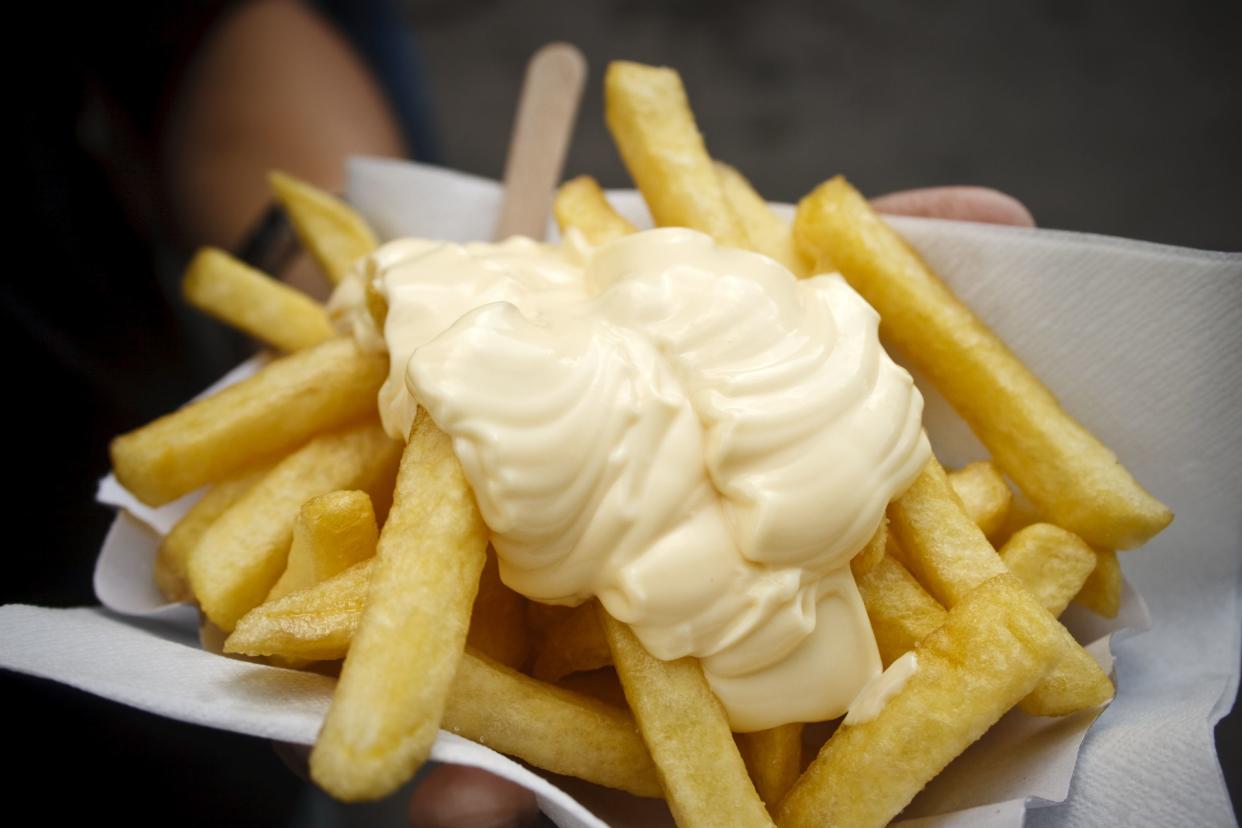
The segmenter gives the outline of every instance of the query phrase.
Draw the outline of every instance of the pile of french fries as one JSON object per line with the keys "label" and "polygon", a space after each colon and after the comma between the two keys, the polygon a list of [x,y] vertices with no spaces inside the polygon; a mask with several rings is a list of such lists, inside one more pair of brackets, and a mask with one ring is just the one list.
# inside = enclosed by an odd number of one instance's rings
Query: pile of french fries
{"label": "pile of french fries", "polygon": [[[800,276],[837,270],[880,312],[883,338],[934,383],[988,447],[992,459],[947,473],[934,458],[910,489],[892,503],[884,526],[852,562],[885,666],[913,651],[918,669],[870,722],[838,726],[822,746],[804,746],[802,724],[734,735],[696,660],[660,661],[594,601],[573,609],[532,603],[501,584],[485,526],[446,435],[421,411],[403,446],[379,427],[375,401],[387,360],[338,335],[322,305],[217,250],[202,251],[183,282],[188,301],[283,353],[252,377],[113,441],[115,475],[139,499],[156,506],[206,486],[206,493],[164,540],[155,565],[158,585],[171,600],[192,600],[227,637],[223,650],[298,668],[343,659],[336,694],[311,757],[311,774],[326,791],[346,801],[380,797],[399,787],[425,760],[441,727],[546,769],[643,796],[665,798],[679,825],[883,825],[899,814],[925,784],[1015,705],[1032,715],[1059,716],[1104,705],[1114,694],[1109,678],[1056,619],[1072,600],[1108,617],[1117,613],[1122,582],[1116,551],[1141,545],[1173,519],[1096,439],[1062,410],[1053,396],[840,176],[820,185],[800,203],[792,227],[774,214],[739,172],[710,158],[675,71],[615,62],[606,74],[606,117],[619,151],[658,225],[693,227],[728,245],[764,252]],[[374,236],[346,204],[278,173],[271,182],[305,246],[335,283],[376,247]],[[555,203],[556,220],[597,245],[636,231],[584,176],[562,185]]]}

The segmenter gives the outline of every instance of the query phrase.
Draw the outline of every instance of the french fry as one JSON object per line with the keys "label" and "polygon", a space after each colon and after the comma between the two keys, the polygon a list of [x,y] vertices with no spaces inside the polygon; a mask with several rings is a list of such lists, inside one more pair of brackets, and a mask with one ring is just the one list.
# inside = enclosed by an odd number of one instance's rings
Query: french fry
{"label": "french fry", "polygon": [[1111,452],[1061,408],[1056,399],[984,323],[968,310],[845,180],[838,176],[820,186],[799,204],[794,234],[801,248],[814,257],[826,257],[881,315],[881,333],[929,377],[990,451],[994,461],[1050,520],[1097,546],[1120,549],[1138,546],[1168,525],[1173,514],[1136,482]]}
{"label": "french fry", "polygon": [[182,283],[183,293],[188,302],[208,314],[281,351],[292,352],[316,345],[338,335],[322,305],[303,293],[251,267],[216,248],[206,247],[199,250],[188,267]]}
{"label": "french fry", "polygon": [[276,657],[292,661],[324,661],[345,658],[365,605],[375,558],[370,558],[354,565],[333,577],[310,587],[262,604],[243,615],[224,643],[223,652],[252,656]]}
{"label": "french fry", "polygon": [[944,623],[947,611],[931,596],[893,555],[885,555],[868,573],[858,579],[858,586],[865,605],[884,668],[911,649]]}
{"label": "french fry", "polygon": [[535,677],[545,681],[558,682],[564,677],[576,672],[590,671],[612,665],[612,654],[599,619],[598,609],[593,602],[587,602],[576,608],[558,624],[549,631],[534,663],[532,673]]}
{"label": "french fry", "polygon": [[365,610],[347,656],[334,698],[309,763],[312,777],[327,793],[346,801],[378,798],[401,786],[426,759],[442,719],[447,699],[465,644],[472,606],[486,556],[487,532],[448,438],[422,409],[417,416],[401,461],[391,511],[382,529]]}
{"label": "french fry", "polygon": [[[908,490],[889,506],[890,528],[904,554],[911,572],[938,601],[950,609],[982,582],[1007,572],[1005,565],[978,528],[965,513],[949,485],[943,469],[934,458]],[[1094,659],[1059,625],[1064,656],[1021,707],[1032,715],[1057,716],[1099,706],[1113,697],[1113,685]]]}
{"label": "french fry", "polygon": [[212,524],[266,474],[270,467],[263,466],[244,471],[211,487],[195,505],[177,522],[158,547],[154,568],[154,578],[163,595],[170,601],[175,602],[195,600],[188,580],[187,567],[193,551]]}
{"label": "french fry", "polygon": [[1012,493],[1000,472],[989,461],[979,461],[948,473],[949,483],[961,502],[967,514],[991,540],[1005,524],[1013,497]]}
{"label": "french fry", "polygon": [[561,185],[557,191],[553,207],[554,216],[563,235],[571,228],[580,231],[591,244],[600,245],[636,232],[636,228],[616,211],[607,200],[603,191],[593,177],[583,175],[570,180]]}
{"label": "french fry", "polygon": [[526,622],[526,598],[501,582],[495,552],[489,549],[486,562],[481,574],[478,591],[474,602],[467,640],[469,646],[497,662],[516,670],[524,665],[530,652],[530,637]]}
{"label": "french fry", "polygon": [[614,619],[600,607],[599,614],[627,700],[654,762],[670,809],[678,826],[771,825],[771,820],[752,784],[731,733],[723,708],[710,689],[697,660],[689,657],[665,662],[649,654],[627,625]]}
{"label": "french fry", "polygon": [[986,581],[964,597],[949,613],[944,624],[916,648],[917,668],[902,689],[889,699],[874,719],[860,724],[840,726],[781,804],[777,821],[784,828],[834,825],[883,826],[896,816],[935,775],[986,731],[1021,698],[1025,697],[1063,654],[1060,627],[1010,575],[1001,575]]}
{"label": "french fry", "polygon": [[374,251],[377,246],[375,235],[363,219],[343,201],[305,182],[280,172],[272,172],[269,176],[269,185],[288,215],[298,237],[333,284],[339,283],[358,259]]}
{"label": "french fry", "polygon": [[[441,727],[556,773],[567,774],[643,796],[657,797],[662,794],[652,763],[631,716],[623,709],[526,677],[476,652],[465,652],[453,678]],[[259,607],[244,617],[224,645],[224,652],[316,660],[344,658],[349,646],[349,638],[365,604],[373,560],[367,560],[320,584]]]}
{"label": "french fry", "polygon": [[114,473],[123,486],[148,505],[160,506],[204,485],[223,479],[253,465],[285,454],[318,433],[374,414],[376,395],[389,369],[384,355],[364,353],[351,339],[338,338],[274,361],[249,378],[113,440],[110,449]]}
{"label": "french fry", "polygon": [[628,710],[623,690],[615,670],[611,666],[594,670],[569,674],[557,682],[557,686],[586,695],[624,710]]}
{"label": "french fry", "polygon": [[375,554],[378,529],[370,497],[366,492],[355,490],[340,490],[308,499],[301,506],[293,525],[292,540],[284,572],[272,588],[266,600],[271,601],[322,582]]}
{"label": "french fry", "polygon": [[661,788],[650,756],[629,713],[614,706],[531,678],[479,655],[468,651],[458,667],[443,719],[444,728],[555,773],[565,774],[646,797],[661,797]]}
{"label": "french fry", "polygon": [[1045,523],[1036,523],[1021,530],[1012,536],[999,553],[1006,566],[1050,614],[1058,618],[1084,584],[1096,565],[1097,560],[1094,551],[1075,535],[1058,527]]}
{"label": "french fry", "polygon": [[785,265],[795,276],[804,277],[810,275],[814,263],[808,260],[799,250],[795,244],[790,224],[775,213],[747,179],[735,167],[716,160],[715,166],[725,194],[727,202],[744,229],[750,249],[768,256]]}
{"label": "french fry", "polygon": [[850,560],[851,570],[856,580],[864,577],[884,557],[889,538],[887,517],[884,517],[869,542]]}
{"label": "french fry", "polygon": [[280,462],[214,522],[194,549],[188,563],[189,582],[207,617],[222,630],[229,633],[242,615],[262,603],[284,570],[299,509],[307,499],[339,489],[359,487],[368,489],[389,486],[401,446],[387,436],[377,422],[371,421],[319,436]]}
{"label": "french fry", "polygon": [[657,225],[695,228],[714,237],[722,246],[747,247],[747,236],[734,215],[690,109],[680,77],[674,70],[621,61],[610,63],[605,76],[605,119],[625,165],[643,196]]}
{"label": "french fry", "polygon": [[739,750],[758,794],[766,805],[770,814],[775,814],[778,805],[795,783],[801,772],[802,737],[803,727],[802,723],[792,723],[757,732],[737,734],[736,739]]}
{"label": "french fry", "polygon": [[1076,597],[1074,602],[1086,607],[1096,613],[1108,618],[1114,618],[1119,611],[1121,599],[1122,574],[1116,551],[1095,549],[1096,565]]}

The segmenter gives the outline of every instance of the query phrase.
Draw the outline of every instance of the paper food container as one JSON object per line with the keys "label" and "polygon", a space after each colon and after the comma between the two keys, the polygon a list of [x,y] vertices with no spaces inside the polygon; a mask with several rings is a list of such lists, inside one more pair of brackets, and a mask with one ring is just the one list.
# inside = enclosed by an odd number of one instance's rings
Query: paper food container
{"label": "paper food container", "polygon": [[[1231,824],[1233,817],[1214,747],[1212,727],[1231,707],[1237,692],[1242,570],[1242,449],[1242,255],[1203,252],[1082,234],[898,217],[892,223],[1060,398],[1067,409],[1114,450],[1142,484],[1176,511],[1175,523],[1141,551],[1122,553],[1127,582],[1121,615],[1109,622],[1072,607],[1063,620],[1101,662],[1115,668],[1118,696],[1108,709],[1056,720],[1011,713],[927,787],[902,817],[911,825]],[[170,718],[286,742],[312,744],[332,695],[333,679],[220,657],[199,648],[197,612],[186,605],[164,605],[150,574],[158,539],[190,505],[195,494],[155,511],[141,506],[109,477],[100,484],[99,500],[121,507],[100,553],[94,584],[103,607],[58,610],[12,605],[0,608],[0,666],[54,680]],[[498,184],[451,171],[401,162],[353,159],[348,195],[384,239],[407,235],[463,241],[490,238],[499,204]],[[485,767],[535,790],[544,811],[560,826],[672,824],[662,804],[547,775],[443,731],[431,754],[437,760]],[[927,426],[939,456],[949,466],[988,456],[940,397],[924,385]],[[636,193],[618,192],[613,203],[641,226],[650,222]],[[255,368],[247,363],[223,381],[234,381]]]}

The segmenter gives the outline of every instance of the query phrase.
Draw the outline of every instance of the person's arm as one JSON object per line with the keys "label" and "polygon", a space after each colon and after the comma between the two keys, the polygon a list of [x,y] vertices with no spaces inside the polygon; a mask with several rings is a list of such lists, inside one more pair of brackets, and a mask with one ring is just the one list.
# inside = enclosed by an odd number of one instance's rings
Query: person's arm
{"label": "person's arm", "polygon": [[291,0],[266,0],[240,4],[222,17],[200,43],[182,79],[159,142],[161,177],[181,240],[190,245],[211,244],[235,250],[271,203],[266,174],[273,169],[284,170],[330,191],[340,191],[344,182],[344,158],[354,153],[401,157],[405,151],[397,122],[374,77],[345,40],[314,12]]}

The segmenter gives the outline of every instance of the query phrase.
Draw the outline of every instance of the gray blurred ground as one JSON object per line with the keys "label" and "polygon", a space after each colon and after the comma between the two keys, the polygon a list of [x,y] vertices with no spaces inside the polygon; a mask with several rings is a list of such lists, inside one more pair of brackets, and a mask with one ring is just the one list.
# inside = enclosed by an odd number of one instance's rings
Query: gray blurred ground
{"label": "gray blurred ground", "polygon": [[935,184],[983,184],[1006,190],[1026,202],[1041,225],[1222,250],[1242,250],[1242,39],[1242,3],[1077,2],[1070,0],[1027,2],[798,2],[614,0],[610,2],[551,2],[547,0],[406,0],[405,10],[419,38],[439,115],[445,164],[498,178],[523,65],[533,50],[550,40],[565,39],[580,46],[592,64],[588,90],[566,173],[590,172],[610,187],[628,183],[602,122],[602,68],[617,57],[678,67],[713,155],[739,166],[769,198],[793,201],[822,179],[843,171],[867,194]]}

